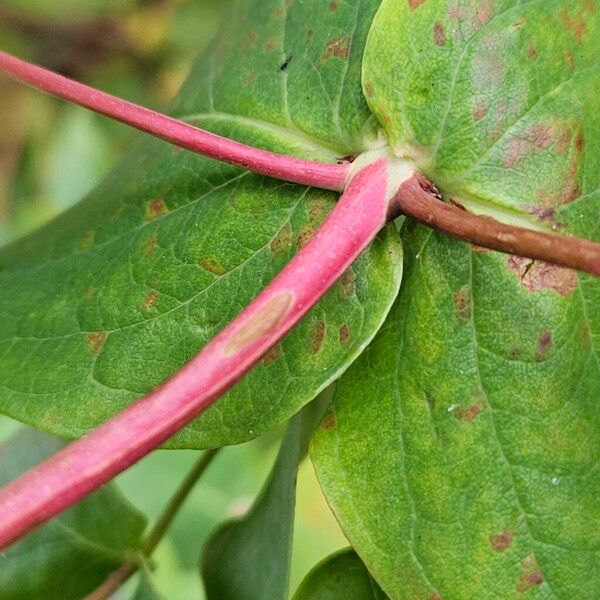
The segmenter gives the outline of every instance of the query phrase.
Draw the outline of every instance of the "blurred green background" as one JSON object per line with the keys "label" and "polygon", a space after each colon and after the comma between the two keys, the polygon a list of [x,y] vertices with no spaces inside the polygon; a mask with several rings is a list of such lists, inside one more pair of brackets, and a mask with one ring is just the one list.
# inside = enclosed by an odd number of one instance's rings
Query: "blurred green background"
{"label": "blurred green background", "polygon": [[[0,48],[109,92],[156,109],[165,110],[185,78],[193,59],[205,48],[214,33],[228,0],[0,0]],[[126,127],[31,90],[0,76],[0,245],[26,233],[72,205],[99,182],[123,154],[137,134]],[[223,450],[189,499],[156,554],[156,585],[168,600],[198,600],[204,597],[197,567],[201,547],[212,530],[227,517],[243,514],[260,488],[274,460],[281,432],[275,432],[251,443]],[[298,494],[291,591],[318,560],[347,544],[320,492],[310,462],[304,461],[298,479]],[[198,455],[190,451],[158,451],[118,479],[124,493],[153,521]],[[19,425],[0,417],[0,440],[6,439]],[[128,599],[133,582],[116,597]]]}

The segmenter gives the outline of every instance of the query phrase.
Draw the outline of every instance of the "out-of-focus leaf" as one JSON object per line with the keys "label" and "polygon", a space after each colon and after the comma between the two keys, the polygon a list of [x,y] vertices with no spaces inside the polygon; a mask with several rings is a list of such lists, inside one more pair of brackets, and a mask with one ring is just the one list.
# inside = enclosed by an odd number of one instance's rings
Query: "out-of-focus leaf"
{"label": "out-of-focus leaf", "polygon": [[[264,287],[306,241],[332,208],[337,195],[272,181],[186,152],[179,152],[160,141],[145,139],[104,183],[83,202],[34,235],[0,252],[0,412],[65,437],[78,437],[160,383],[190,359]],[[361,93],[360,66],[365,38],[377,1],[334,3],[325,12],[319,0],[289,5],[276,0],[239,0],[235,5],[211,50],[196,66],[177,104],[176,113],[202,126],[256,145],[319,160],[335,161],[365,147],[372,120]],[[389,226],[300,325],[219,403],[168,443],[173,447],[213,447],[248,440],[286,420],[347,368],[376,333],[397,293],[401,272],[401,250],[396,230]]]}
{"label": "out-of-focus leaf", "polygon": [[165,600],[163,596],[158,592],[152,581],[151,574],[144,569],[140,577],[140,581],[136,590],[131,600]]}
{"label": "out-of-focus leaf", "polygon": [[[97,586],[126,559],[134,559],[139,550],[139,541],[145,526],[145,519],[132,505],[127,502],[114,485],[110,484],[102,488],[82,502],[27,536],[4,552],[0,559],[0,597],[4,600],[33,600],[38,599],[79,600]],[[18,433],[0,447],[0,485],[4,485],[63,447],[63,443],[53,437],[26,429]]]}
{"label": "out-of-focus leaf", "polygon": [[204,547],[201,563],[201,569],[208,600],[287,600],[289,584],[294,516],[296,500],[296,478],[299,463],[304,456],[316,422],[322,413],[321,399],[307,407],[290,421],[275,464],[267,482],[249,513],[240,519],[227,523],[212,536]]}
{"label": "out-of-focus leaf", "polygon": [[316,566],[306,577],[294,596],[292,600],[384,600],[388,598],[371,576],[363,563],[352,549],[347,549],[328,557]]}

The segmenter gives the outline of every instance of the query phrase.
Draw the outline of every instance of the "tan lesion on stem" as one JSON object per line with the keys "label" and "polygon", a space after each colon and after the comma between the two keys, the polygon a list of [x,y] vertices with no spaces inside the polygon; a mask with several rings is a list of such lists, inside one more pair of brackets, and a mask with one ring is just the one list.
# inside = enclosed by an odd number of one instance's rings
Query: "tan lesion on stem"
{"label": "tan lesion on stem", "polygon": [[278,293],[265,304],[238,329],[231,337],[225,346],[224,353],[225,357],[231,357],[243,350],[277,328],[287,313],[292,302],[293,297],[291,293]]}

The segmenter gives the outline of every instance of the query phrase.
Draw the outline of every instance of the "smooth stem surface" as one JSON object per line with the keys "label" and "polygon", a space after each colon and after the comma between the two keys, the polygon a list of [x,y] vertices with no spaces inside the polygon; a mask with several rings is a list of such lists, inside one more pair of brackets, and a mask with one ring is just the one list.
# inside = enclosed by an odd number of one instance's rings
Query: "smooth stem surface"
{"label": "smooth stem surface", "polygon": [[187,150],[248,169],[257,173],[291,182],[338,191],[344,190],[349,173],[349,163],[337,164],[319,163],[286,156],[255,148],[208,132],[178,120],[115,97],[0,51],[0,70],[13,78],[57,97],[77,104],[168,141]]}
{"label": "smooth stem surface", "polygon": [[355,175],[325,222],[313,237],[255,300],[178,373],[161,386],[85,436],[7,486],[0,493],[0,549],[5,548],[31,530],[74,504],[155,449],[209,406],[237,381],[302,319],[374,238],[387,221],[389,202],[388,184],[390,175],[387,160],[381,159],[366,166]]}
{"label": "smooth stem surface", "polygon": [[535,231],[519,227],[505,225],[492,218],[477,216],[455,206],[440,201],[433,186],[426,178],[418,174],[402,184],[391,204],[391,208],[395,214],[404,214],[428,226],[458,239],[490,249],[534,259],[600,276],[600,245],[588,240]]}
{"label": "smooth stem surface", "polygon": [[[155,548],[164,536],[187,497],[219,451],[219,448],[205,451],[192,468],[169,502],[163,513],[149,534],[142,546],[145,557],[150,557]],[[139,563],[128,561],[115,571],[93,592],[86,596],[84,600],[106,600],[130,578],[140,567]]]}

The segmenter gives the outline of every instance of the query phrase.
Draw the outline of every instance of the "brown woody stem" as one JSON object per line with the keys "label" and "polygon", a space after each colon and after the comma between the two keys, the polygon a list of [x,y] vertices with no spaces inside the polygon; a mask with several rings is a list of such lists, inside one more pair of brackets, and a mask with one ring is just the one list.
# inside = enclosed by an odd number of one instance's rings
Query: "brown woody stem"
{"label": "brown woody stem", "polygon": [[600,245],[588,240],[535,231],[520,227],[506,225],[492,218],[477,216],[453,205],[442,202],[440,196],[431,182],[421,175],[416,175],[402,184],[391,204],[392,216],[403,214],[434,229],[461,240],[490,249],[534,259],[600,276]]}

